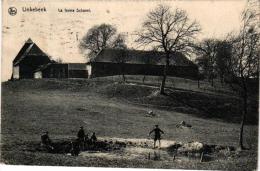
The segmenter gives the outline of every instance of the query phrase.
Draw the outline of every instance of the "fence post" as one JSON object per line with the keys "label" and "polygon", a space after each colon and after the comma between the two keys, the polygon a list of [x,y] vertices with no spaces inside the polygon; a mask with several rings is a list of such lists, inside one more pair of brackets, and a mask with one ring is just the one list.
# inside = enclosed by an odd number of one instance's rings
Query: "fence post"
{"label": "fence post", "polygon": [[202,152],[201,155],[200,162],[203,162],[204,152]]}

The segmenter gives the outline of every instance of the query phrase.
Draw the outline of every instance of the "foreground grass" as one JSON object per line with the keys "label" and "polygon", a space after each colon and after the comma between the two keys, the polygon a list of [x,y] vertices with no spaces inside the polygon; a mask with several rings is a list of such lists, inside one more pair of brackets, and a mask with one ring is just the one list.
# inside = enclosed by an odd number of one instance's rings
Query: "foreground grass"
{"label": "foreground grass", "polygon": [[29,152],[15,153],[5,152],[4,157],[8,160],[8,164],[38,165],[47,166],[45,165],[60,166],[73,166],[96,167],[110,167],[133,168],[155,168],[188,169],[203,169],[203,170],[207,169],[216,170],[216,169],[221,170],[252,170],[256,164],[253,160],[249,159],[256,156],[247,157],[250,155],[245,155],[235,160],[220,160],[213,162],[192,162],[194,161],[184,162],[177,161],[169,162],[160,161],[142,160],[130,160],[122,159],[112,160],[104,158],[91,158],[75,157],[58,154],[53,155],[46,153],[31,153]]}
{"label": "foreground grass", "polygon": [[[171,108],[164,108],[151,105],[139,105],[143,100],[143,104],[152,103],[143,98],[150,95],[154,88],[140,87],[133,85],[129,88],[124,85],[115,83],[114,81],[103,79],[105,80],[80,80],[76,81],[66,80],[25,80],[17,82],[5,83],[2,88],[2,122],[1,126],[2,140],[2,161],[9,164],[38,165],[92,166],[107,167],[170,168],[207,169],[218,169],[239,170],[256,169],[256,158],[258,125],[247,125],[245,129],[245,145],[251,149],[245,152],[237,153],[240,157],[219,161],[214,161],[205,163],[193,162],[173,162],[138,160],[112,160],[101,158],[91,158],[73,157],[64,155],[35,152],[30,152],[24,148],[27,142],[36,141],[40,141],[40,136],[43,130],[48,130],[52,139],[58,139],[71,137],[75,137],[78,130],[79,126],[83,125],[88,133],[96,132],[97,136],[108,137],[133,138],[147,138],[148,133],[154,124],[159,124],[166,133],[164,139],[186,142],[193,141],[197,141],[209,144],[236,146],[238,140],[239,124],[232,122],[224,122],[216,118],[198,117],[202,115],[199,110],[197,115],[189,114],[186,112],[177,112]],[[178,129],[175,125],[183,120],[192,125],[192,129]],[[154,117],[147,117],[147,111],[152,110],[157,115]],[[177,103],[169,103],[168,106]],[[127,93],[123,90],[129,90]]]}

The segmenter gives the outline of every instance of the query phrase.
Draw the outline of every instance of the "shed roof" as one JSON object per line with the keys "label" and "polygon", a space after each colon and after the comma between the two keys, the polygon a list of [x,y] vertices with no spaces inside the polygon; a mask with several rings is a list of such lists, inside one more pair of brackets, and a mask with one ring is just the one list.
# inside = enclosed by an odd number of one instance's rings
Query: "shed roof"
{"label": "shed roof", "polygon": [[[95,57],[90,60],[90,63],[95,62],[103,62],[120,63],[120,59],[118,59],[120,56],[125,55],[125,63],[138,64],[146,64],[148,63],[158,65],[164,65],[165,63],[165,56],[163,52],[150,51],[134,50],[123,50],[125,51],[118,49],[103,49]],[[170,65],[181,66],[185,66],[196,65],[191,61],[186,57],[186,56],[181,53],[171,53],[170,56]]]}

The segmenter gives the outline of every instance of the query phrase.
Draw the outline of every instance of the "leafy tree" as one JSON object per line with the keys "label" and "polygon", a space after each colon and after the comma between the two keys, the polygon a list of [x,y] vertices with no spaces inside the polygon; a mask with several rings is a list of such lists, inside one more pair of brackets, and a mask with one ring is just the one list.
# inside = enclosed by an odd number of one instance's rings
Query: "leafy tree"
{"label": "leafy tree", "polygon": [[210,80],[213,87],[214,82],[213,84],[214,77],[216,76],[216,57],[218,46],[218,41],[214,39],[204,39],[202,42],[197,45],[194,45],[195,51],[198,57],[196,60],[196,62],[199,66],[201,68],[202,72],[203,75],[208,78],[209,82]]}
{"label": "leafy tree", "polygon": [[112,47],[116,49],[127,49],[126,40],[125,36],[122,34],[118,34],[117,37],[116,37],[114,42],[113,43]]}
{"label": "leafy tree", "polygon": [[163,77],[160,88],[160,93],[164,95],[165,84],[170,61],[170,54],[177,52],[183,52],[183,53],[187,52],[196,35],[200,30],[199,24],[195,21],[190,21],[186,11],[179,9],[171,10],[171,8],[163,5],[159,5],[154,9],[149,12],[145,20],[142,24],[142,28],[137,34],[138,38],[135,41],[144,46],[149,45],[155,47],[160,51],[163,51],[165,54],[165,64]]}
{"label": "leafy tree", "polygon": [[117,46],[121,43],[120,38],[121,38],[120,33],[118,36],[116,27],[113,26],[109,24],[102,24],[100,25],[96,25],[89,29],[89,30],[86,35],[82,38],[80,42],[79,47],[83,53],[86,49],[88,51],[88,55],[91,57],[93,57],[100,51],[105,48],[111,48]]}
{"label": "leafy tree", "polygon": [[232,48],[231,44],[227,41],[225,40],[223,41],[219,41],[217,45],[216,58],[215,60],[216,64],[216,71],[219,77],[222,84],[224,83],[224,79],[227,74],[228,62],[230,60],[232,53],[231,55]]}

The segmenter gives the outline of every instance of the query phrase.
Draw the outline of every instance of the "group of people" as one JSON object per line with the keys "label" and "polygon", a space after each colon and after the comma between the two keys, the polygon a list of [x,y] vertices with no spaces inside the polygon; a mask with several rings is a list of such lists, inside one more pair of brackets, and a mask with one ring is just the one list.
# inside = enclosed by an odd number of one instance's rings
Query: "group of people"
{"label": "group of people", "polygon": [[[86,149],[87,145],[94,144],[97,142],[97,138],[95,133],[94,131],[89,139],[88,134],[85,133],[83,126],[81,126],[77,134],[77,140],[74,142],[71,141],[71,150],[70,150],[72,155],[76,156],[78,155],[80,151],[84,151]],[[158,140],[159,144],[159,149],[161,146],[161,134],[164,134],[164,131],[161,130],[158,125],[155,125],[155,128],[153,129],[149,132],[149,137],[153,132],[154,134],[154,139],[153,137],[154,143],[154,148],[156,148],[156,143]],[[48,149],[49,151],[53,151],[54,149],[52,142],[49,136],[48,131],[46,131],[41,137],[41,145]]]}
{"label": "group of people", "polygon": [[97,138],[95,133],[94,131],[89,139],[88,134],[85,134],[85,132],[83,126],[81,126],[79,130],[77,135],[79,144],[81,150],[84,150],[86,146],[86,144],[92,143],[93,145],[97,140]]}
{"label": "group of people", "polygon": [[[89,137],[87,133],[86,135],[83,126],[81,126],[77,134],[77,138],[75,142],[71,141],[70,144],[71,146],[70,151],[72,155],[76,156],[78,155],[80,151],[84,151],[86,149],[87,145],[95,145],[96,141],[97,143],[97,138],[95,133],[94,131],[89,139]],[[52,142],[49,136],[48,130],[47,132],[46,130],[41,137],[41,146],[45,148],[49,151],[54,151],[54,147]]]}

